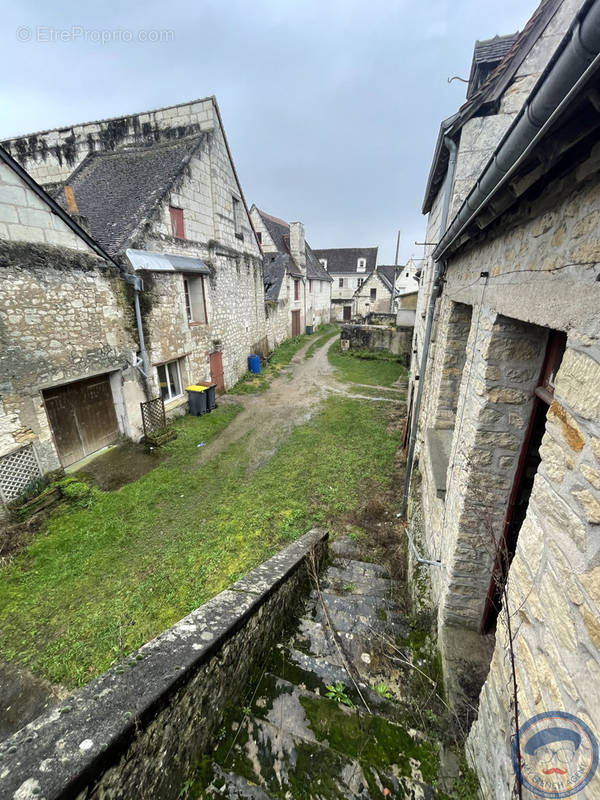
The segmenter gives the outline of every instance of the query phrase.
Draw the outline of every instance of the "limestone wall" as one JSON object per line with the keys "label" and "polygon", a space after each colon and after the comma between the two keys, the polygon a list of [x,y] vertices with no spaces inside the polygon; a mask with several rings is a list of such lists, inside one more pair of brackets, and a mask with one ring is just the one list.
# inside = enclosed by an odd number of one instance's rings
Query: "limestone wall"
{"label": "limestone wall", "polygon": [[38,183],[45,184],[63,182],[90,152],[110,150],[127,145],[140,145],[160,141],[170,141],[174,138],[212,130],[215,125],[214,103],[211,97],[201,100],[123,117],[78,124],[9,139],[2,142],[2,146],[21,164]]}
{"label": "limestone wall", "polygon": [[[366,279],[360,288],[356,290],[354,297],[353,314],[357,316],[363,317],[372,312],[379,313],[385,313],[390,311],[391,292],[381,279],[376,272],[372,272]],[[375,289],[376,295],[375,299],[371,299],[371,291]]]}
{"label": "limestone wall", "polygon": [[0,744],[1,761],[0,774],[4,795],[16,798],[43,797],[47,800],[117,800],[121,798],[156,798],[160,800],[175,800],[204,753],[209,753],[227,706],[240,701],[249,681],[282,634],[308,584],[306,556],[314,550],[317,564],[324,551],[327,532],[313,530],[131,655],[126,660],[69,697],[54,711],[42,716]]}
{"label": "limestone wall", "polygon": [[328,281],[321,281],[313,279],[308,281],[307,290],[307,325],[312,325],[315,330],[320,325],[329,323],[330,319],[331,293],[331,283]]}
{"label": "limestone wall", "polygon": [[[577,715],[599,735],[600,719],[596,698],[600,664],[600,578],[596,545],[600,521],[600,284],[596,279],[600,250],[600,195],[597,154],[593,153],[568,178],[547,186],[537,204],[523,204],[513,212],[510,224],[500,223],[486,238],[450,259],[438,312],[420,422],[421,447],[419,464],[423,480],[423,546],[427,555],[441,558],[444,568],[428,570],[440,624],[478,628],[491,578],[494,553],[488,541],[499,536],[507,510],[516,465],[523,443],[549,330],[564,331],[568,336],[540,451],[541,459],[508,580],[521,722],[540,712],[559,709]],[[499,618],[491,667],[480,697],[479,718],[469,738],[469,756],[480,777],[485,798],[508,800],[515,780],[510,758],[513,707],[506,636],[505,611]],[[428,429],[453,431],[445,497],[438,494]],[[463,347],[464,359],[455,411],[448,401],[455,393],[454,359]],[[460,331],[467,321],[456,319],[456,309],[472,308],[468,339]],[[597,776],[588,788],[590,798],[600,792]]]}
{"label": "limestone wall", "polygon": [[[556,709],[570,712],[586,722],[598,737],[600,718],[597,693],[600,676],[600,571],[597,554],[600,508],[600,350],[598,345],[585,349],[573,342],[566,352],[556,379],[555,399],[549,411],[541,450],[542,462],[537,473],[525,523],[521,529],[509,579],[509,607],[515,633],[514,644],[520,722],[544,711]],[[490,671],[480,698],[479,718],[473,728],[469,740],[471,759],[480,775],[484,792],[491,798],[509,798],[514,779],[508,755],[513,732],[509,661],[507,657],[507,632],[504,613],[500,622]],[[596,775],[584,793],[591,798],[600,795],[600,775]]]}
{"label": "limestone wall", "polygon": [[402,357],[403,363],[408,366],[412,328],[397,330],[393,328],[375,325],[344,324],[341,328],[341,341],[347,341],[349,349],[377,351],[385,351]]}
{"label": "limestone wall", "polygon": [[17,174],[6,164],[0,162],[0,240],[20,242],[42,243],[66,247],[70,249],[93,253],[92,249],[80,237],[75,234],[61,218],[52,212],[47,204],[37,196]]}
{"label": "limestone wall", "polygon": [[122,432],[130,436],[139,435],[140,428],[139,402],[144,399],[137,372],[130,367],[137,349],[132,308],[123,279],[97,257],[48,245],[36,245],[0,243],[0,256],[3,262],[0,268],[0,319],[3,331],[0,353],[0,454],[8,452],[19,444],[34,442],[43,469],[56,469],[59,464],[41,394],[42,389],[112,371],[119,372],[119,389],[125,412],[119,419]]}

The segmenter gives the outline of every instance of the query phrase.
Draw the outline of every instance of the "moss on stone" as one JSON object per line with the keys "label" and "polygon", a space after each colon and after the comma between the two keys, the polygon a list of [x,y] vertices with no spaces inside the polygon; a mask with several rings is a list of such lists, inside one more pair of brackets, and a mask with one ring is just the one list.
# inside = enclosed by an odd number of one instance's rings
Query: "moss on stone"
{"label": "moss on stone", "polygon": [[315,697],[301,697],[300,701],[304,709],[312,730],[319,741],[327,742],[330,748],[357,760],[366,766],[372,766],[392,772],[392,766],[396,764],[401,775],[410,777],[412,773],[410,758],[419,762],[421,772],[425,781],[430,782],[436,778],[438,765],[437,747],[428,741],[417,742],[402,726],[377,716],[359,714],[355,712],[346,712],[337,704]]}

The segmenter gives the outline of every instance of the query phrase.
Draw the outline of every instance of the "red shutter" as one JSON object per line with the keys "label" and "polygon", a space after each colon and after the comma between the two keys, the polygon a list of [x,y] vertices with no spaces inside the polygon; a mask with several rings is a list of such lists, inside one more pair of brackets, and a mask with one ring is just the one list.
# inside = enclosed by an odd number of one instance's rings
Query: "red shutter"
{"label": "red shutter", "polygon": [[185,239],[183,212],[182,208],[169,207],[171,221],[172,235],[176,238]]}

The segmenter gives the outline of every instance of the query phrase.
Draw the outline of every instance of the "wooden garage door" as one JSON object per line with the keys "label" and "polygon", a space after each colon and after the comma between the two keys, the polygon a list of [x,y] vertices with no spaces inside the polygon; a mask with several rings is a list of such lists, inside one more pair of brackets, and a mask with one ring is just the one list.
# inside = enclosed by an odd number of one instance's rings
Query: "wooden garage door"
{"label": "wooden garage door", "polygon": [[112,443],[118,438],[119,432],[108,375],[97,377],[43,391],[44,401],[62,465],[67,466]]}

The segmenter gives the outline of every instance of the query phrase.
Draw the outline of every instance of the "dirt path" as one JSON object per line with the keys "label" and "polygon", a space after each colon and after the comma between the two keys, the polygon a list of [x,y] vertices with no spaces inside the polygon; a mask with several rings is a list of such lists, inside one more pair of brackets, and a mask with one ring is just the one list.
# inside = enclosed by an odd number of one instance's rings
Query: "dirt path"
{"label": "dirt path", "polygon": [[220,398],[219,403],[226,404],[234,403],[243,405],[244,409],[219,437],[203,448],[194,464],[195,468],[209,461],[222,452],[232,443],[247,436],[249,450],[252,454],[250,469],[256,469],[266,463],[295,428],[305,423],[314,415],[329,392],[348,394],[346,385],[334,379],[333,368],[327,359],[327,351],[335,339],[331,339],[317,350],[312,358],[304,359],[310,343],[304,346],[293,358],[290,364],[282,369],[280,375],[271,382],[270,388],[261,394],[249,395],[231,395]]}

